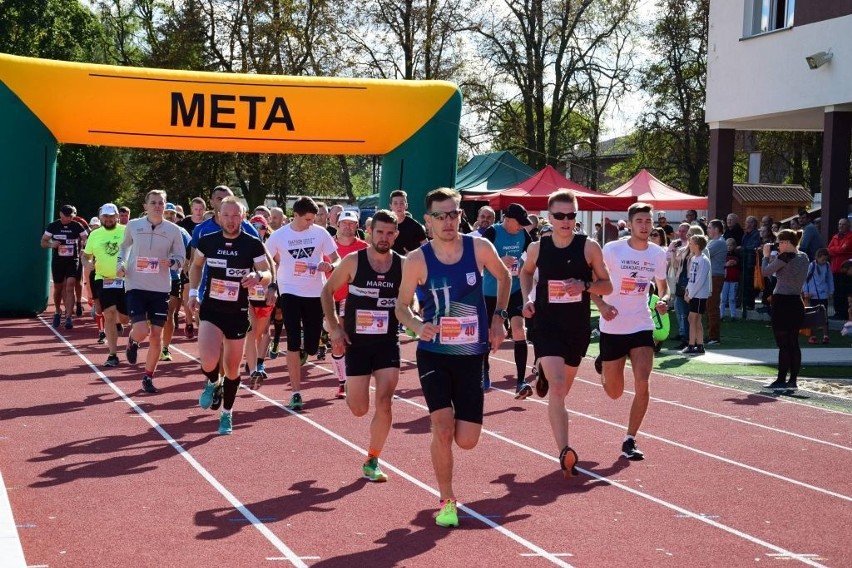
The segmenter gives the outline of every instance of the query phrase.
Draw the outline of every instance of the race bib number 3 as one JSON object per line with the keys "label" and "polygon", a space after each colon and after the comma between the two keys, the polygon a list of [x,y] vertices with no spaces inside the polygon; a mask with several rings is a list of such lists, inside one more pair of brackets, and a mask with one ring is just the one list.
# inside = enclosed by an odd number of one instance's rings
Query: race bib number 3
{"label": "race bib number 3", "polygon": [[582,294],[576,295],[570,295],[567,291],[565,282],[561,280],[548,280],[548,303],[559,304],[580,302],[582,299]]}
{"label": "race bib number 3", "polygon": [[479,342],[479,322],[477,316],[464,316],[462,317],[442,317],[440,320],[440,343],[451,345],[470,344]]}
{"label": "race bib number 3", "polygon": [[160,259],[149,257],[137,257],[135,266],[137,272],[142,273],[155,274],[160,272]]}
{"label": "race bib number 3", "polygon": [[355,330],[356,334],[372,335],[388,333],[389,317],[389,312],[382,310],[362,310],[358,309],[356,313]]}
{"label": "race bib number 3", "polygon": [[210,288],[209,297],[215,299],[223,301],[229,301],[233,302],[238,300],[240,284],[234,281],[230,281],[213,278],[210,282]]}

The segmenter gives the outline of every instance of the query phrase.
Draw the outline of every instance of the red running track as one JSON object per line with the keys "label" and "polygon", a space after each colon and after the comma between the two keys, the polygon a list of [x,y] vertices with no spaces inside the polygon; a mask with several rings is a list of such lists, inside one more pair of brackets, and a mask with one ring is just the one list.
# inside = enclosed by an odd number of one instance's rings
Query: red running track
{"label": "red running track", "polygon": [[478,448],[456,452],[455,489],[463,507],[460,529],[448,530],[433,525],[438,500],[429,454],[429,421],[413,363],[415,343],[403,339],[404,366],[394,406],[394,425],[381,460],[391,482],[372,485],[359,477],[370,419],[352,417],[344,402],[332,398],[337,387],[328,364],[311,361],[303,387],[306,409],[297,415],[283,407],[290,394],[283,381],[284,357],[267,363],[271,377],[257,393],[243,387],[234,406],[234,435],[217,435],[217,414],[197,407],[201,383],[195,343],[179,338],[173,346],[174,362],[159,364],[156,395],[142,394],[139,365],[105,369],[106,348],[95,344],[92,324],[56,332],[40,320],[0,320],[2,403],[0,407],[0,464],[28,566],[383,566],[641,566],[852,565],[846,533],[852,522],[851,416],[808,405],[662,374],[652,377],[652,403],[638,440],[648,459],[632,463],[618,457],[632,392],[613,402],[605,396],[589,360],[585,360],[568,398],[572,446],[579,452],[581,476],[565,481],[560,473],[544,400],[514,401],[514,365],[510,346],[491,358],[495,388],[487,394],[484,432]]}

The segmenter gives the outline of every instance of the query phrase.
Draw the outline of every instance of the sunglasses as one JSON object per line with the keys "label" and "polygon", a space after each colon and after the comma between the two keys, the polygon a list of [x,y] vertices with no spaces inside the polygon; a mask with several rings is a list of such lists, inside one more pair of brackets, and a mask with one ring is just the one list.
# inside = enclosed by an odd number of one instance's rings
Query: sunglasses
{"label": "sunglasses", "polygon": [[257,224],[253,224],[253,227],[257,230],[265,230],[267,229],[266,225],[258,223]]}
{"label": "sunglasses", "polygon": [[561,221],[566,219],[571,220],[576,220],[577,212],[570,212],[566,213],[560,212],[552,212],[548,214],[556,220]]}
{"label": "sunglasses", "polygon": [[459,208],[448,212],[442,212],[434,211],[429,213],[432,218],[438,221],[444,221],[448,218],[452,220],[458,219],[462,212]]}

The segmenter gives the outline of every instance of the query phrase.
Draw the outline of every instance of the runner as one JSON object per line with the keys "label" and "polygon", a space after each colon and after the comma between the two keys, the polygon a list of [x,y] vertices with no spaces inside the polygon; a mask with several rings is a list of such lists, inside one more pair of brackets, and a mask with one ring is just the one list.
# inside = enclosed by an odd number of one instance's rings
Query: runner
{"label": "runner", "polygon": [[69,330],[73,328],[73,318],[75,303],[75,289],[81,274],[81,266],[80,253],[87,237],[87,232],[83,225],[73,220],[76,212],[72,205],[63,205],[60,209],[60,218],[48,225],[41,238],[41,247],[47,249],[53,249],[51,268],[53,284],[53,298],[55,309],[52,324],[53,328],[58,328],[61,322],[63,304],[65,309],[65,329]]}
{"label": "runner", "polygon": [[596,294],[591,295],[601,314],[600,356],[595,360],[595,368],[600,373],[604,390],[611,399],[618,399],[624,392],[624,365],[629,356],[634,376],[634,397],[630,411],[626,437],[622,445],[622,456],[631,460],[643,460],[645,455],[636,446],[635,439],[647,410],[649,399],[649,380],[654,357],[653,323],[649,306],[649,283],[655,279],[660,300],[656,305],[657,313],[666,314],[668,303],[668,291],[666,279],[666,252],[657,246],[649,246],[648,237],[653,226],[651,205],[639,202],[631,205],[628,210],[629,238],[610,242],[604,246],[603,257],[612,279],[612,292],[602,297]]}
{"label": "runner", "polygon": [[[160,361],[171,361],[172,357],[169,348],[174,332],[178,324],[178,311],[182,303],[181,299],[183,295],[184,283],[183,279],[184,271],[170,268],[171,288],[168,300],[168,313],[163,330],[162,352],[159,358]],[[164,217],[167,221],[175,223],[177,219],[177,213],[176,206],[171,203],[167,203],[164,213]],[[190,234],[182,226],[177,225],[180,231],[185,252],[187,251],[191,238]],[[192,317],[187,317],[188,321],[192,321]]]}
{"label": "runner", "polygon": [[[339,215],[337,223],[337,233],[334,238],[337,245],[338,256],[344,259],[349,253],[368,248],[369,244],[355,236],[358,229],[358,218],[354,211],[344,211]],[[344,357],[346,351],[344,343],[332,344],[332,362],[338,381],[338,389],[335,398],[342,399],[346,397],[345,386],[347,378]],[[341,319],[345,317],[345,306],[348,294],[348,286],[340,285],[332,289],[334,304]],[[393,288],[398,291],[398,285]],[[329,337],[331,328],[329,323]],[[324,322],[329,322],[328,317]],[[321,344],[320,349],[324,348]]]}
{"label": "runner", "polygon": [[149,343],[142,383],[143,390],[148,393],[158,392],[153,382],[154,374],[162,351],[162,332],[168,313],[168,297],[172,287],[169,269],[180,270],[186,259],[184,244],[179,227],[163,218],[166,202],[166,193],[161,190],[152,190],[146,194],[144,208],[146,212],[146,217],[129,220],[119,254],[116,275],[126,279],[125,285],[127,305],[131,326],[126,352],[127,362],[136,364],[139,344],[148,336]]}
{"label": "runner", "polygon": [[[266,300],[266,287],[259,285],[249,290],[249,300],[250,308],[249,312],[250,330],[245,345],[246,370],[250,375],[252,389],[257,390],[268,376],[264,362],[270,339],[269,332],[269,320],[275,304],[269,305]],[[267,220],[261,215],[255,215],[249,221],[259,234],[261,242],[266,242],[270,233]],[[267,258],[267,265],[271,260]]]}
{"label": "runner", "polygon": [[[505,210],[500,224],[490,225],[481,235],[494,244],[499,256],[512,275],[512,283],[507,312],[504,317],[509,318],[517,377],[515,391],[520,394],[525,381],[528,352],[525,324],[522,314],[524,303],[518,273],[522,263],[521,258],[532,240],[525,228],[531,225],[526,209],[520,204],[512,203]],[[493,313],[496,306],[497,280],[487,271],[483,279],[483,284],[487,313]],[[483,390],[487,390],[491,387],[489,358],[486,354],[484,358],[483,373]]]}
{"label": "runner", "polygon": [[284,324],[287,334],[287,370],[292,393],[288,407],[294,410],[302,409],[303,404],[301,393],[301,367],[307,360],[307,356],[317,354],[322,322],[322,308],[320,297],[327,273],[332,269],[331,264],[323,259],[324,254],[333,263],[339,259],[334,241],[328,231],[312,224],[319,208],[310,197],[301,197],[293,204],[294,219],[287,225],[272,233],[267,242],[267,248],[277,266],[277,283],[279,288],[270,288],[279,294],[278,303],[283,312]]}
{"label": "runner", "polygon": [[[610,294],[612,287],[599,243],[574,231],[578,209],[575,193],[564,189],[551,195],[548,201],[548,216],[554,228],[553,232],[530,245],[520,275],[523,298],[532,298],[533,289],[535,299],[525,302],[523,315],[533,319],[535,329],[546,330],[536,336],[535,348],[538,359],[536,390],[540,396],[548,394],[548,417],[559,455],[560,465],[566,478],[576,474],[577,454],[569,445],[569,420],[565,401],[590,342],[590,294]],[[516,398],[525,398],[532,393],[531,385],[524,385]],[[538,269],[538,283],[533,282]]]}
{"label": "runner", "polygon": [[[198,343],[202,374],[206,377],[205,386],[199,398],[199,405],[204,409],[223,407],[219,421],[219,435],[232,434],[233,424],[232,409],[240,384],[240,368],[248,327],[249,291],[255,287],[268,285],[272,279],[265,248],[258,238],[249,235],[242,231],[243,207],[233,196],[222,199],[219,217],[223,230],[207,234],[199,239],[190,270],[189,309],[199,315]],[[203,299],[199,305],[199,291],[202,277],[206,280]],[[224,370],[224,381],[220,380],[219,372],[220,356]]]}
{"label": "runner", "polygon": [[[453,467],[453,440],[461,449],[472,449],[477,445],[482,427],[484,396],[481,386],[482,359],[489,347],[496,352],[505,337],[503,313],[508,303],[511,275],[488,240],[459,234],[461,210],[459,193],[451,189],[439,188],[426,195],[426,223],[431,229],[434,240],[411,252],[404,266],[396,314],[401,323],[419,334],[417,362],[421,385],[430,413],[432,428],[431,456],[440,491],[441,507],[435,523],[445,527],[458,526],[457,505],[452,485]],[[485,268],[498,278],[497,305],[493,317],[486,313],[481,275]],[[416,317],[411,309],[415,290],[420,301],[423,319]]]}
{"label": "runner", "polygon": [[[203,222],[206,209],[206,204],[203,198],[199,197],[194,197],[191,202],[191,215],[179,221],[177,224],[186,231],[189,235],[193,234],[195,227],[199,225]],[[181,272],[181,282],[182,286],[181,301],[184,307],[187,305],[188,297],[188,268],[191,263],[187,262],[184,271]],[[192,315],[186,309],[185,318],[185,335],[187,339],[193,339],[195,334],[195,322]],[[186,252],[188,261],[191,259],[191,249],[188,244]]]}
{"label": "runner", "polygon": [[[96,323],[98,334],[97,344],[104,344],[106,340],[106,334],[104,330],[104,318],[98,296],[98,292],[95,286],[95,273],[93,263],[86,262],[84,255],[83,262],[83,279],[88,289],[88,304],[91,308],[91,314]],[[91,232],[101,227],[100,218],[96,216],[91,218],[89,222],[90,232],[89,238],[91,238]]]}
{"label": "runner", "polygon": [[105,363],[105,367],[116,367],[120,363],[117,354],[118,326],[129,322],[125,296],[124,279],[117,276],[117,269],[119,250],[125,234],[125,226],[118,223],[118,208],[113,203],[106,203],[100,209],[101,227],[92,233],[87,241],[84,251],[84,257],[87,264],[94,273],[93,285],[104,320],[104,332],[109,351],[108,357]]}
{"label": "runner", "polygon": [[[399,377],[400,363],[400,350],[397,318],[394,309],[402,275],[403,258],[391,249],[397,230],[396,219],[390,211],[380,210],[375,214],[371,225],[373,240],[369,248],[356,250],[346,255],[330,277],[322,292],[323,309],[329,328],[334,353],[346,353],[344,380],[347,404],[355,417],[363,417],[369,410],[370,393],[369,388],[371,374],[375,379],[376,393],[374,414],[370,428],[370,437],[366,461],[362,467],[363,476],[373,482],[387,482],[387,475],[382,472],[378,461],[392,424],[392,400]],[[349,225],[356,225],[354,212],[345,211],[338,222],[338,238],[344,233],[354,232]],[[337,316],[336,294],[341,288],[349,292],[346,302],[347,313],[342,323]]]}
{"label": "runner", "polygon": [[398,254],[405,255],[418,248],[427,241],[427,236],[423,226],[407,214],[407,193],[402,190],[395,190],[390,193],[391,209],[397,218],[398,226],[398,234],[394,244],[393,248]]}

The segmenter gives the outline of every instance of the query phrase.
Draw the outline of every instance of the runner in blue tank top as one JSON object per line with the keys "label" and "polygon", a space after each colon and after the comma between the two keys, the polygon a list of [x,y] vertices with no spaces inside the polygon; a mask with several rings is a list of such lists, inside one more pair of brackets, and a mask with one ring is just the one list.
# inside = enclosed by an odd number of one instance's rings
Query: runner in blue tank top
{"label": "runner in blue tank top", "polygon": [[[417,362],[421,385],[430,413],[432,429],[431,453],[440,493],[441,509],[436,517],[436,525],[447,527],[458,525],[456,501],[452,486],[453,463],[452,442],[464,449],[472,449],[478,442],[482,425],[484,399],[481,384],[483,354],[498,349],[505,338],[504,318],[511,282],[510,273],[489,241],[460,234],[460,195],[455,190],[440,188],[427,194],[425,219],[434,240],[409,254],[404,266],[396,311],[400,323],[416,331],[420,338],[417,351]],[[483,267],[498,280],[496,311],[493,317],[486,313],[481,281]],[[416,290],[421,304],[423,319],[416,317],[410,308]]]}
{"label": "runner in blue tank top", "polygon": [[[590,293],[609,294],[612,287],[599,243],[583,235],[575,234],[577,203],[574,192],[563,190],[550,195],[548,202],[548,215],[553,227],[552,234],[530,245],[520,276],[523,296],[528,299],[524,307],[524,316],[533,318],[535,328],[545,333],[536,333],[535,350],[538,361],[538,378],[535,389],[541,397],[548,393],[548,417],[558,450],[560,465],[566,478],[576,474],[577,454],[569,445],[568,427],[569,423],[565,400],[590,342]],[[528,396],[532,391],[530,385],[524,385],[518,397]],[[533,282],[538,269],[538,283]]]}

